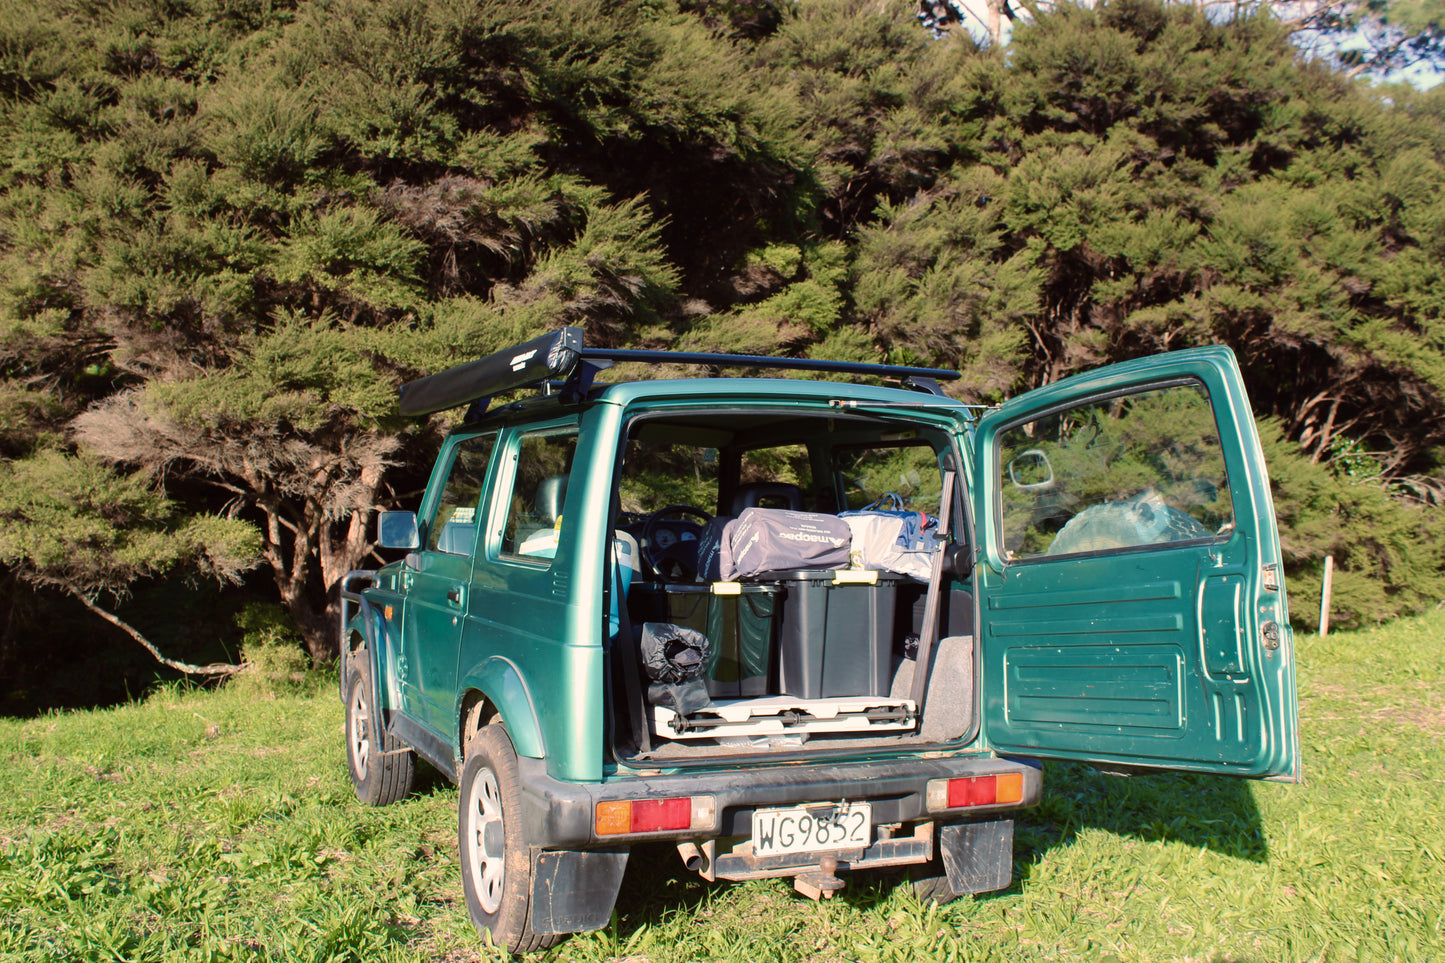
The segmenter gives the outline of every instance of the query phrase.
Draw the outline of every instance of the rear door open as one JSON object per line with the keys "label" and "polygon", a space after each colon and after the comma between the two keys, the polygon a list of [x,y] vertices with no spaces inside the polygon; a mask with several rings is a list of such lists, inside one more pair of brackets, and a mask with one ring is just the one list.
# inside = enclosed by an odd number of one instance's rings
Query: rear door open
{"label": "rear door open", "polygon": [[1132,767],[1154,767],[1298,780],[1299,762],[1294,665],[1274,513],[1255,424],[1232,352],[1218,347],[1173,353],[1100,369],[1018,397],[980,419],[975,438],[975,509],[984,731],[998,752]]}

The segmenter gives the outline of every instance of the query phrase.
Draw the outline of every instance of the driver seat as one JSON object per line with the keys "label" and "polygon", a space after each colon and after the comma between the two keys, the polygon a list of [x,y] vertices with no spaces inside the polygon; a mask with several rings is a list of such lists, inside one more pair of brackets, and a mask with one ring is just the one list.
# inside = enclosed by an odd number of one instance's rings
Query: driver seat
{"label": "driver seat", "polygon": [[612,583],[609,619],[609,636],[615,638],[621,626],[621,609],[632,584],[641,577],[641,554],[639,545],[634,535],[616,528],[613,533],[611,572]]}

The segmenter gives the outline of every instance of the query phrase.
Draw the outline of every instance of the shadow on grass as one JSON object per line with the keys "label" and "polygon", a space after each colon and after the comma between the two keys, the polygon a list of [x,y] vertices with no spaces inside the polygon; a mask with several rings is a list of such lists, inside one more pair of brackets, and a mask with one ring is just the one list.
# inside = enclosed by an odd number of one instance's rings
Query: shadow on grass
{"label": "shadow on grass", "polygon": [[696,913],[708,900],[738,884],[721,880],[711,883],[685,867],[674,845],[663,843],[645,843],[633,846],[616,904],[620,935],[627,936],[640,926],[654,924],[664,915],[676,912],[687,914]]}
{"label": "shadow on grass", "polygon": [[1015,854],[1018,861],[1027,863],[1040,853],[1071,841],[1083,828],[1095,828],[1145,841],[1171,841],[1254,862],[1264,862],[1268,852],[1260,814],[1247,780],[1189,773],[1160,772],[1123,777],[1105,774],[1087,766],[1069,763],[1046,763],[1043,798],[1039,806],[1023,812],[1015,823]]}
{"label": "shadow on grass", "polygon": [[1045,853],[1057,847],[1070,845],[1084,829],[1096,829],[1146,842],[1173,842],[1260,864],[1268,858],[1268,847],[1260,813],[1247,780],[1189,773],[1164,772],[1140,774],[1127,777],[1105,774],[1083,764],[1046,762],[1043,797],[1038,807],[1022,812],[1015,820],[1014,880],[1008,889],[978,897],[985,898],[1017,894]]}
{"label": "shadow on grass", "polygon": [[[1253,862],[1263,862],[1269,855],[1261,818],[1247,780],[1183,773],[1144,774],[1125,777],[1104,774],[1086,766],[1068,763],[1047,763],[1043,799],[1038,807],[1021,812],[1015,817],[1014,880],[1008,889],[979,895],[979,900],[1016,894],[1042,856],[1054,848],[1071,844],[1082,830],[1095,829],[1148,842],[1170,841]],[[624,939],[643,926],[654,925],[668,913],[697,914],[707,902],[734,885],[725,881],[710,883],[685,869],[673,845],[651,844],[634,847],[616,904],[618,932]],[[866,912],[889,900],[894,887],[908,885],[905,870],[850,873],[847,887],[834,898]]]}

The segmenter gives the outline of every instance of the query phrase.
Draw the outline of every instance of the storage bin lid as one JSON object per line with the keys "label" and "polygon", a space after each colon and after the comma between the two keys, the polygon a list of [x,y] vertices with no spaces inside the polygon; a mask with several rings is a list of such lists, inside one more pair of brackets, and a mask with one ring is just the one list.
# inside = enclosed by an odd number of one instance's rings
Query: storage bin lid
{"label": "storage bin lid", "polygon": [[819,582],[835,585],[872,585],[905,581],[913,581],[910,577],[896,573],[878,570],[840,569],[836,570],[800,570],[769,572],[755,577],[748,581],[798,581]]}

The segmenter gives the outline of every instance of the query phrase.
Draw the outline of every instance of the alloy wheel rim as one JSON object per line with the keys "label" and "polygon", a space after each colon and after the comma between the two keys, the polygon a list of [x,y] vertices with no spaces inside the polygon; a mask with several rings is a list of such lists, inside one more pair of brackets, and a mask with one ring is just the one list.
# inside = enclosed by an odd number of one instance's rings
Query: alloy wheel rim
{"label": "alloy wheel rim", "polygon": [[468,802],[470,822],[463,844],[466,849],[473,889],[484,912],[491,915],[500,909],[505,871],[504,825],[499,786],[493,771],[484,767],[470,785]]}
{"label": "alloy wheel rim", "polygon": [[354,689],[350,706],[350,718],[351,726],[350,741],[354,766],[358,780],[364,782],[367,777],[370,751],[369,728],[369,707],[359,684]]}

